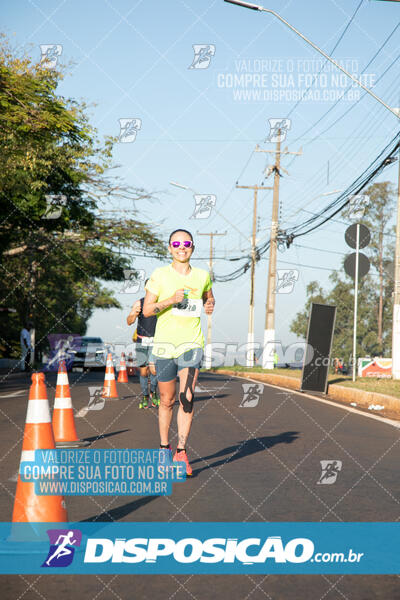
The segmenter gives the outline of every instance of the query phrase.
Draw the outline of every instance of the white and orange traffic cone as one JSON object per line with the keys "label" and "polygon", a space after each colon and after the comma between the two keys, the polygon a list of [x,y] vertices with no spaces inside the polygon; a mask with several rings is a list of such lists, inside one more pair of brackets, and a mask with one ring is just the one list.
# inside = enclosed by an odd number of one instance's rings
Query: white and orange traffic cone
{"label": "white and orange traffic cone", "polygon": [[129,376],[133,376],[135,374],[134,363],[132,353],[131,351],[128,356],[127,365],[127,373]]}
{"label": "white and orange traffic cone", "polygon": [[102,397],[111,400],[117,400],[119,399],[116,385],[112,355],[110,352],[107,356],[105,377],[102,395]]}
{"label": "white and orange traffic cone", "polygon": [[[27,461],[34,461],[34,451],[40,449],[55,449],[55,444],[51,422],[44,373],[33,373],[29,396],[21,459],[21,463]],[[17,485],[12,518],[12,522],[68,522],[68,519],[64,497],[60,495],[45,496],[36,494],[34,489],[35,483],[22,481],[19,474]]]}
{"label": "white and orange traffic cone", "polygon": [[88,446],[90,442],[79,439],[76,430],[74,416],[67,371],[65,361],[61,360],[59,364],[59,368],[57,378],[56,390],[52,422],[53,430],[56,446],[70,448]]}
{"label": "white and orange traffic cone", "polygon": [[118,379],[117,378],[118,383],[127,383],[129,382],[127,373],[125,357],[125,353],[122,352],[121,355],[120,362],[120,366],[119,370]]}

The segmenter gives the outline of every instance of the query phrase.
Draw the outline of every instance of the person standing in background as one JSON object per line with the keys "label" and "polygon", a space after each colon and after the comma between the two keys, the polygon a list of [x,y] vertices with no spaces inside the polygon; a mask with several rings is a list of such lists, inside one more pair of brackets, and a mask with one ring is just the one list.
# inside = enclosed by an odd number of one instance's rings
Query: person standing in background
{"label": "person standing in background", "polygon": [[29,366],[32,348],[31,341],[31,337],[29,329],[31,328],[31,323],[25,323],[20,333],[21,356],[21,360],[20,367],[22,371],[27,371],[31,368]]}

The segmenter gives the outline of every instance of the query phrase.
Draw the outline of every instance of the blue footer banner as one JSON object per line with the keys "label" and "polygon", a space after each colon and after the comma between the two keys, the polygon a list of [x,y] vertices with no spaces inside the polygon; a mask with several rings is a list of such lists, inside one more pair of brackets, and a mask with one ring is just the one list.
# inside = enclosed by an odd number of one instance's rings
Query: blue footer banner
{"label": "blue footer banner", "polygon": [[247,523],[227,522],[198,522],[194,523],[170,522],[80,522],[72,523],[0,523],[0,574],[7,574],[180,574],[249,574],[253,573],[300,574],[400,574],[400,523],[365,523],[251,522]]}

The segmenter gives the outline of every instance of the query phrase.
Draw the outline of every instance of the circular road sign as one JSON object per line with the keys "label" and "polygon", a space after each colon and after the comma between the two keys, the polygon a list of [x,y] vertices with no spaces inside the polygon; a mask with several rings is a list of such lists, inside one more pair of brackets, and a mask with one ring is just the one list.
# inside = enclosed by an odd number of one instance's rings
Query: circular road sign
{"label": "circular road sign", "polygon": [[[346,256],[344,263],[344,268],[346,273],[355,280],[356,253],[353,253]],[[370,262],[367,256],[362,253],[359,253],[359,264],[358,271],[359,279],[365,276],[369,272],[370,266]]]}
{"label": "circular road sign", "polygon": [[365,225],[361,224],[353,224],[347,228],[345,234],[345,240],[349,247],[356,249],[357,231],[357,227],[361,228],[360,229],[359,236],[359,248],[361,249],[365,247],[369,244],[370,240],[370,233],[368,229]]}

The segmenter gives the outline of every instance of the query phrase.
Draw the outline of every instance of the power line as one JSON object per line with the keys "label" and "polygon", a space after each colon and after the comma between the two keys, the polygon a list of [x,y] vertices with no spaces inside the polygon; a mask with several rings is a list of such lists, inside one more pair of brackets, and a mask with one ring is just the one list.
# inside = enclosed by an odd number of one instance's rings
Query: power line
{"label": "power line", "polygon": [[[142,254],[123,252],[118,252],[118,254],[125,256],[130,256],[144,258],[161,260],[163,259],[167,260],[169,259],[165,256],[157,255]],[[192,256],[190,260],[196,260],[209,261],[209,257],[196,257]],[[215,260],[219,260],[232,261],[233,259],[226,257],[223,256],[219,257],[218,256],[214,257]],[[240,258],[235,259],[240,261]],[[241,257],[242,259],[245,257]]]}
{"label": "power line", "polygon": [[[373,139],[375,131],[381,131],[385,120],[389,118],[388,112],[378,119],[375,106],[371,108],[368,114],[364,116],[359,124],[350,132],[348,132],[347,141],[336,149],[336,153],[332,155],[332,159],[338,154],[340,158],[335,167],[336,171],[337,172],[341,173],[344,165],[348,166],[349,158],[353,159],[359,153],[354,151],[354,146],[359,147],[359,144],[354,143],[355,137],[360,130],[365,128],[365,124],[368,123],[370,134],[367,139]],[[325,165],[310,179],[310,183],[318,179],[325,178],[326,166]],[[394,82],[391,86],[397,97],[398,89],[398,84]],[[393,129],[392,127],[389,131],[389,135],[392,135]],[[374,117],[373,119],[370,119],[370,115]],[[371,149],[372,153],[376,151]],[[379,141],[379,148],[381,147]],[[331,155],[329,159],[331,162]]]}
{"label": "power line", "polygon": [[[379,48],[376,52],[372,58],[364,68],[362,74],[370,65],[380,53],[386,45],[399,26],[400,22],[393,30]],[[338,40],[335,45],[333,51],[335,50],[337,46],[340,42],[348,29],[360,7],[362,3],[361,1],[356,9]],[[254,148],[250,154],[239,174],[235,181],[238,183],[246,170],[252,158],[254,153]],[[226,202],[231,197],[233,192],[236,189],[234,184],[221,204],[224,205]],[[311,128],[321,121],[324,117],[341,99],[340,98],[333,107],[314,124]],[[296,138],[295,142],[304,137],[304,133],[303,135]],[[308,143],[314,142],[316,138],[312,138]],[[356,104],[365,96],[363,96],[354,104]],[[293,161],[291,161],[288,165],[289,169]],[[341,116],[344,117],[346,113]],[[388,71],[386,69],[385,73]],[[379,79],[384,75],[383,74]]]}
{"label": "power line", "polygon": [[[396,234],[388,232],[382,232],[379,230],[368,227],[370,231],[374,233],[378,233],[384,236],[386,236],[396,238]],[[347,226],[348,226],[348,222],[332,218],[331,221],[335,223],[340,224]],[[310,214],[317,215],[317,213],[303,209],[301,209],[302,211]],[[335,231],[335,233],[340,233],[342,232]],[[316,250],[322,250],[320,249],[312,248]],[[302,246],[305,247],[307,246]]]}
{"label": "power line", "polygon": [[[286,243],[289,247],[293,240],[297,237],[303,236],[315,230],[330,220],[337,214],[343,210],[345,206],[349,204],[350,200],[349,196],[357,194],[387,166],[391,163],[391,159],[394,159],[400,146],[400,133],[398,133],[380,153],[376,158],[362,174],[341,194],[322,211],[306,221],[283,232],[279,232],[281,237],[281,241]],[[224,282],[235,280],[245,273],[250,267],[249,257],[247,257],[247,262],[230,274],[219,276],[215,275],[215,281]],[[270,245],[270,239],[260,246],[256,247],[256,255],[258,261],[266,253]],[[323,220],[311,227],[311,225],[321,219]],[[241,260],[235,258],[230,260]],[[309,227],[304,232],[303,229]],[[324,217],[328,212],[328,216]]]}
{"label": "power line", "polygon": [[[351,17],[348,22],[344,30],[337,41],[332,49],[328,54],[332,55],[343,38],[354,19],[364,0],[360,0],[359,4]],[[325,67],[328,61],[326,58],[322,67],[319,72],[315,75],[311,84],[307,89],[305,94],[300,96],[300,98],[292,108],[289,112],[286,118],[289,118],[290,116],[296,109],[303,100],[303,98],[312,87],[314,84],[317,78],[321,73]]]}
{"label": "power line", "polygon": [[[323,224],[331,219],[337,214],[342,211],[345,206],[350,203],[349,195],[356,195],[388,165],[392,159],[394,159],[400,145],[400,133],[398,133],[385,148],[380,154],[360,176],[334,201],[322,211],[302,224],[294,227],[289,230],[295,237],[303,236],[319,227]],[[302,228],[310,225],[322,217],[331,210],[335,210],[320,223],[305,231],[301,231]]]}
{"label": "power line", "polygon": [[[373,61],[400,25],[398,23],[369,62],[363,69],[362,73],[364,73],[368,67]],[[360,128],[359,124],[354,130],[352,134],[347,136],[350,146],[348,153],[349,156],[352,151],[351,148],[353,148],[356,135]],[[361,97],[350,108],[334,122],[336,123],[346,116],[345,115],[357,105],[365,95]],[[374,122],[375,124],[374,131],[382,129],[382,119],[377,119],[375,114]],[[315,141],[329,129],[325,129],[322,133],[312,138],[305,142],[306,146]],[[378,81],[382,79],[391,67],[399,59],[397,57],[379,78]],[[394,83],[391,87],[393,88],[393,92],[396,93],[396,101],[397,99],[397,94],[398,84]],[[322,176],[322,172],[325,172],[325,166],[319,170],[317,177]],[[345,156],[342,151],[341,156],[341,163],[345,165]],[[362,120],[361,127],[369,119],[366,117]],[[373,136],[372,129],[369,138],[370,140]],[[340,148],[341,151],[347,144],[345,143]],[[304,136],[300,136],[294,141],[297,141]],[[289,169],[293,161],[290,161],[288,167]],[[317,121],[319,122],[323,119],[324,115]],[[324,114],[328,114],[333,107]],[[308,133],[309,129],[302,134]],[[338,165],[336,169],[337,171],[340,167]],[[371,112],[376,112],[374,108]],[[327,139],[325,135],[323,139]],[[311,127],[312,128],[316,123]]]}
{"label": "power line", "polygon": [[[295,139],[293,143],[295,143],[301,139],[315,127],[342,101],[343,97],[341,97],[312,125],[304,132],[300,136]],[[370,60],[366,66],[362,70],[361,74],[364,74],[366,70],[380,53],[381,52],[400,25],[400,23],[398,23]],[[354,104],[357,104],[365,95],[364,95]],[[344,117],[346,113],[344,113],[340,119]],[[310,141],[306,143],[311,143]]]}
{"label": "power line", "polygon": [[[307,145],[313,142],[323,135],[328,131],[350,112],[354,109],[354,107],[367,95],[366,91],[365,93],[361,95],[359,99],[353,104],[339,117],[324,130],[308,142],[307,141]],[[379,82],[390,69],[400,58],[400,53],[390,64],[385,70],[378,78],[375,85]]]}
{"label": "power line", "polygon": [[[354,152],[352,145],[347,152],[343,152],[343,148],[344,148],[346,144],[343,144],[337,151],[340,155],[340,160],[336,166],[336,170],[340,172],[344,168],[348,165],[348,161],[349,157],[353,158]],[[373,138],[374,132],[376,130],[381,130],[384,119],[390,117],[386,112],[381,119],[376,117],[375,113],[373,121],[375,125],[371,128],[371,133],[369,137],[370,139]],[[360,125],[357,126],[348,136],[349,141],[352,142],[354,133],[360,129]],[[369,119],[368,115],[364,117],[361,126],[365,124]],[[393,84],[393,89],[396,88],[396,94],[397,92],[397,84]],[[371,115],[375,112],[373,108],[370,112]],[[389,132],[392,133],[392,130]]]}
{"label": "power line", "polygon": [[331,271],[331,272],[335,270],[334,268],[323,267],[319,266],[302,264],[298,263],[295,263],[287,261],[279,261],[279,263],[297,266],[302,267],[315,269],[320,270],[324,270]]}
{"label": "power line", "polygon": [[[330,54],[334,52],[346,33],[348,29],[353,21],[356,15],[364,0],[360,0],[360,2],[355,11],[348,22],[344,30],[335,44]],[[250,154],[245,164],[236,180],[236,186],[240,180],[247,168],[254,154],[255,150],[253,149]],[[229,199],[233,192],[235,188],[234,189],[234,185],[229,192],[227,197],[225,199],[224,203]],[[294,111],[303,98],[301,98],[295,105],[290,112],[288,116]],[[327,61],[325,60],[324,67]]]}
{"label": "power line", "polygon": [[342,252],[329,250],[325,249],[312,247],[306,245],[296,244],[298,243],[294,244],[295,247],[313,250],[320,252],[331,253],[331,254],[346,255],[346,252]]}
{"label": "power line", "polygon": [[[400,146],[400,132],[391,141],[381,152],[378,156],[360,176],[339,196],[319,213],[312,213],[313,217],[298,225],[288,229],[283,232],[278,232],[278,239],[290,246],[294,239],[307,234],[315,230],[331,220],[337,214],[343,210],[346,205],[350,202],[349,195],[357,194],[387,166],[395,156]],[[221,276],[215,275],[214,278],[216,282],[225,282],[235,280],[247,272],[251,265],[251,256],[240,256],[242,257],[222,258],[218,260],[227,260],[231,262],[239,260],[247,260],[243,265],[231,273]],[[257,263],[270,247],[270,240],[254,248]],[[128,256],[133,256],[145,258],[155,258],[159,259],[164,257],[159,255],[149,254],[143,254],[120,252],[121,255]],[[320,222],[305,231],[301,228],[308,227],[320,219],[331,210],[335,210]],[[205,257],[193,257],[193,260],[209,260]],[[385,235],[392,235],[388,233]]]}

